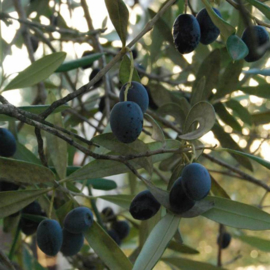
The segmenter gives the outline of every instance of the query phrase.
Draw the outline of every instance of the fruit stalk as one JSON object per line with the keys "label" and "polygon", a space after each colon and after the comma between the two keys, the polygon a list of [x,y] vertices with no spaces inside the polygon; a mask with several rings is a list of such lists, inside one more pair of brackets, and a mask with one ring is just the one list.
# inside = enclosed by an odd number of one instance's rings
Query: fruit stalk
{"label": "fruit stalk", "polygon": [[130,71],[129,79],[127,84],[126,86],[125,93],[124,97],[125,95],[124,101],[127,101],[128,90],[131,84],[133,76],[134,68],[134,60],[132,50],[130,50],[127,46],[126,48],[128,51],[130,55],[131,64]]}
{"label": "fruit stalk", "polygon": [[20,233],[20,226],[17,226],[17,227],[14,239],[9,253],[8,257],[11,261],[15,252],[16,245],[18,241]]}
{"label": "fruit stalk", "polygon": [[52,198],[51,199],[49,213],[49,219],[51,219],[53,206],[55,195],[55,189],[53,189]]}

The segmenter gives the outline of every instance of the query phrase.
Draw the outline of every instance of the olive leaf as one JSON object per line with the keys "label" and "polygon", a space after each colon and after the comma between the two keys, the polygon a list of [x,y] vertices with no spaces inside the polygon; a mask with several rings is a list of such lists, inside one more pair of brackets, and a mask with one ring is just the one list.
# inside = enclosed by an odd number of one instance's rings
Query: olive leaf
{"label": "olive leaf", "polygon": [[76,69],[80,67],[84,67],[85,65],[89,65],[91,64],[100,58],[103,54],[104,53],[97,53],[89,55],[88,55],[81,58],[65,62],[59,66],[55,72],[65,72]]}
{"label": "olive leaf", "polygon": [[227,151],[227,152],[235,154],[241,156],[246,157],[255,161],[265,167],[269,169],[270,169],[270,162],[259,157],[244,152],[231,149],[227,148],[220,148],[215,151]]}
{"label": "olive leaf", "polygon": [[129,13],[124,1],[120,0],[105,0],[105,2],[109,15],[110,18],[122,42],[123,46],[124,48],[126,44],[127,34],[127,30],[129,18]]}
{"label": "olive leaf", "polygon": [[146,113],[144,114],[144,118],[152,124],[152,128],[153,128],[151,135],[152,138],[157,141],[164,142],[165,144],[165,137],[163,132],[161,128],[158,124],[151,116]]}
{"label": "olive leaf", "polygon": [[162,255],[166,248],[168,244],[174,235],[179,226],[180,218],[170,214],[166,214],[157,224],[151,232],[144,245],[133,267],[133,270],[151,270],[156,264]]}
{"label": "olive leaf", "polygon": [[194,84],[194,86],[192,90],[191,101],[191,105],[193,105],[200,101],[204,99],[204,91],[206,83],[206,77],[204,76],[200,78],[196,84]]}
{"label": "olive leaf", "polygon": [[220,223],[229,226],[237,228],[252,230],[270,230],[270,214],[267,213],[256,207],[221,197],[208,196],[203,200],[213,202],[214,206],[209,210],[201,215],[218,223]]}
{"label": "olive leaf", "polygon": [[0,179],[3,180],[18,183],[36,184],[40,183],[53,182],[55,178],[55,176],[51,170],[46,167],[36,164],[18,160],[8,158],[0,157]]}
{"label": "olive leaf", "polygon": [[257,8],[269,19],[270,19],[270,7],[267,5],[259,1],[255,0],[247,0],[247,2],[248,2]]}
{"label": "olive leaf", "polygon": [[86,240],[103,262],[107,265],[112,269],[125,270],[132,270],[132,264],[121,249],[116,243],[100,225],[94,221],[91,227],[84,234]]}
{"label": "olive leaf", "polygon": [[37,190],[23,190],[13,191],[1,192],[0,201],[0,218],[3,218],[17,212],[31,203],[42,195],[50,191],[50,189],[41,189]]}
{"label": "olive leaf", "polygon": [[225,270],[225,268],[218,267],[208,263],[196,261],[184,258],[174,257],[166,257],[162,258],[162,260],[170,265],[173,265],[177,266],[181,265],[181,270],[192,270],[196,269],[205,270]]}
{"label": "olive leaf", "polygon": [[238,89],[239,79],[239,75],[241,74],[244,62],[243,60],[239,61],[233,62],[232,61],[226,66],[225,70],[221,76],[220,76],[217,88],[217,92],[214,99],[218,99]]}
{"label": "olive leaf", "polygon": [[241,133],[242,132],[242,128],[240,124],[238,122],[234,116],[229,113],[223,103],[219,102],[214,105],[214,108],[220,119],[226,124],[232,127],[232,129],[236,131]]}
{"label": "olive leaf", "polygon": [[[213,126],[212,130],[215,136],[219,141],[223,148],[231,148],[235,150],[240,151],[241,150],[240,146],[236,143],[230,135],[231,134],[226,133],[221,126],[217,123]],[[236,155],[235,153],[231,152],[229,152],[241,165],[245,167],[251,171],[253,171],[253,168],[251,163],[249,159],[243,155]]]}
{"label": "olive leaf", "polygon": [[161,115],[162,116],[170,115],[174,117],[176,122],[182,126],[184,125],[185,117],[185,113],[181,107],[178,104],[174,103],[168,103],[158,108],[157,113]]}
{"label": "olive leaf", "polygon": [[225,103],[227,107],[228,107],[233,110],[234,113],[245,123],[250,126],[252,125],[252,121],[251,116],[247,108],[241,105],[241,103],[234,99],[231,99]]}
{"label": "olive leaf", "polygon": [[[126,55],[124,55],[120,65],[119,74],[119,79],[123,85],[129,81],[129,77],[131,70],[131,62],[130,58]],[[140,78],[136,69],[134,69],[133,74],[132,81],[135,81],[140,82]]]}
{"label": "olive leaf", "polygon": [[198,252],[197,250],[190,247],[186,245],[172,240],[172,241],[169,243],[168,248],[177,252],[179,252],[185,254],[199,254],[199,250]]}
{"label": "olive leaf", "polygon": [[5,87],[4,91],[32,86],[44,80],[50,76],[61,64],[64,60],[66,56],[66,53],[62,52],[57,52],[49,55],[47,55],[42,58],[38,60],[22,71]]}
{"label": "olive leaf", "polygon": [[265,252],[270,252],[270,241],[265,239],[253,236],[243,235],[238,236],[234,235],[235,238],[237,238],[243,242],[252,246],[253,247],[254,247]]}
{"label": "olive leaf", "polygon": [[[217,49],[213,51],[212,51],[202,62],[196,75],[196,79],[193,85],[192,98],[194,103],[192,104],[195,104],[196,100],[199,101],[208,99],[212,93],[212,89],[217,88],[218,81],[221,62],[221,50]],[[200,92],[199,95],[200,100],[194,97],[198,94],[198,93],[196,92]],[[202,82],[204,76],[205,78],[205,83],[203,86],[203,80]]]}
{"label": "olive leaf", "polygon": [[[56,136],[50,133],[46,132],[45,134],[47,142],[48,153],[51,160],[55,168],[60,179],[64,179],[66,175],[67,159],[67,143],[63,140]],[[60,127],[63,127],[63,120],[61,114],[52,114],[48,116],[47,120],[51,123]],[[55,95],[51,92],[48,93],[47,102],[51,105],[56,99]]]}
{"label": "olive leaf", "polygon": [[212,175],[210,175],[211,177],[211,190],[215,196],[223,197],[229,199],[230,199],[230,197],[227,193],[219,184]]}
{"label": "olive leaf", "polygon": [[189,210],[181,214],[175,214],[178,216],[185,218],[192,218],[201,215],[209,210],[213,208],[214,204],[214,203],[210,201],[206,201],[202,200],[203,201],[197,201],[193,207]]}
{"label": "olive leaf", "polygon": [[133,195],[125,195],[120,194],[116,195],[106,195],[94,197],[97,198],[102,199],[108,201],[117,205],[125,209],[129,209],[131,203],[134,197]]}
{"label": "olive leaf", "polygon": [[[201,101],[194,105],[189,112],[186,119],[184,127],[184,134],[179,136],[181,139],[186,140],[194,140],[198,139],[209,131],[210,131],[213,126],[215,122],[215,111],[212,105],[209,103],[205,101]],[[190,131],[192,127],[192,125],[198,123],[199,127],[193,131]]]}

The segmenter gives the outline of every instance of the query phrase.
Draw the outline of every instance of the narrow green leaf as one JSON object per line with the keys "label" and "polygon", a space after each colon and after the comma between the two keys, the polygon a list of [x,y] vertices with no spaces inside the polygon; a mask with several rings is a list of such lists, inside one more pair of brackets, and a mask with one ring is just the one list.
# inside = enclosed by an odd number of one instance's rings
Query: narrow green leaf
{"label": "narrow green leaf", "polygon": [[[154,227],[155,227],[160,220],[161,218],[161,213],[162,207],[154,216],[149,219],[141,221],[141,223],[139,227],[139,246],[140,250],[141,250],[146,241]],[[136,260],[139,255],[140,252],[139,252],[133,263],[135,263]]]}
{"label": "narrow green leaf", "polygon": [[65,72],[76,69],[83,66],[88,65],[94,62],[100,58],[103,54],[101,53],[96,53],[84,57],[66,62],[65,62],[60,66],[57,68],[55,72],[59,73],[60,72]]}
{"label": "narrow green leaf", "polygon": [[242,71],[246,74],[252,74],[257,75],[270,76],[270,70],[269,68],[265,69],[258,69],[254,68],[256,69],[250,69],[246,71]]}
{"label": "narrow green leaf", "polygon": [[25,161],[30,163],[39,164],[37,165],[42,165],[40,160],[29,150],[23,145],[21,144],[17,141],[16,143],[17,147],[16,153],[14,154],[13,158],[19,160]]}
{"label": "narrow green leaf", "polygon": [[[179,136],[181,139],[186,140],[195,140],[199,138],[211,130],[215,122],[215,111],[212,105],[209,103],[205,101],[201,101],[194,105],[191,109],[186,119],[184,129],[184,134]],[[199,128],[192,131],[191,130],[192,126],[196,123],[197,123],[199,124]]]}
{"label": "narrow green leaf", "polygon": [[125,47],[126,43],[127,35],[127,30],[129,19],[129,13],[127,8],[125,4],[122,0],[105,0],[105,2],[109,15],[110,18],[122,42],[123,47]]}
{"label": "narrow green leaf", "polygon": [[[212,94],[212,90],[217,87],[218,80],[219,76],[219,72],[221,63],[221,53],[219,49],[215,49],[217,50],[212,51],[203,61],[201,64],[199,69],[196,75],[196,79],[193,85],[193,89],[198,89],[202,78],[205,77],[205,84],[203,93],[200,96],[202,101],[203,100],[207,100],[210,96]],[[193,90],[196,91],[198,90]]]}
{"label": "narrow green leaf", "polygon": [[[68,177],[71,180],[83,180],[93,178],[99,178],[125,173],[130,171],[125,165],[119,162],[108,160],[94,160],[89,163],[73,173]],[[175,149],[180,147],[180,142],[175,140],[166,140],[166,145],[165,149]],[[167,153],[169,154],[159,154],[152,157],[153,164],[167,158],[173,154]],[[161,142],[152,142],[154,143],[147,144],[150,151],[153,150],[161,149],[163,146]],[[143,168],[139,164],[131,161],[130,162],[136,169]]]}
{"label": "narrow green leaf", "polygon": [[156,62],[161,56],[162,49],[161,49],[163,44],[164,38],[162,34],[162,32],[160,32],[158,28],[154,26],[153,30],[151,33],[151,40],[152,42],[149,49],[150,55],[151,65],[153,66]]}
{"label": "narrow green leaf", "polygon": [[54,181],[55,177],[51,170],[43,166],[23,161],[1,157],[0,158],[0,179],[12,182],[32,184],[34,184],[52,182]]}
{"label": "narrow green leaf", "polygon": [[90,179],[86,180],[85,184],[87,185],[91,185],[94,189],[102,190],[106,190],[106,191],[115,189],[116,187],[117,189],[117,185],[115,181],[107,179],[102,179],[102,178],[100,179]]}
{"label": "narrow green leaf", "polygon": [[225,106],[220,102],[219,102],[214,105],[214,108],[220,119],[226,124],[232,127],[232,129],[236,131],[241,133],[242,132],[242,128],[240,124],[237,122],[236,118],[227,111]]}
{"label": "narrow green leaf", "polygon": [[[93,138],[92,141],[97,144],[106,148],[116,153],[118,153],[124,155],[129,155],[139,154],[143,152],[147,152],[149,150],[147,144],[140,140],[137,140],[131,143],[127,144],[121,142],[112,134],[114,133],[107,133],[100,135]],[[141,157],[143,158],[136,159],[135,158],[134,163],[138,163],[140,166],[144,168],[151,174],[153,169],[152,161],[150,157]]]}
{"label": "narrow green leaf", "polygon": [[213,208],[214,203],[210,201],[202,200],[204,201],[197,201],[193,207],[189,210],[188,211],[183,213],[184,214],[178,214],[176,215],[185,218],[192,218],[201,215],[206,212],[212,208]]}
{"label": "narrow green leaf", "polygon": [[180,218],[170,214],[166,214],[158,223],[151,232],[144,245],[134,265],[133,270],[150,270],[154,267],[161,257],[167,246],[170,241],[174,235],[179,226]]}
{"label": "narrow green leaf", "polygon": [[157,113],[161,115],[162,116],[170,115],[174,117],[176,122],[180,125],[183,126],[185,121],[186,116],[185,112],[184,112],[182,107],[175,103],[168,103],[163,105],[158,108]]}
{"label": "narrow green leaf", "polygon": [[257,96],[263,98],[270,99],[270,97],[269,84],[261,84],[255,87],[249,87],[251,86],[244,87],[240,87],[239,90],[240,90],[247,94]]}
{"label": "narrow green leaf", "polygon": [[178,166],[181,162],[182,158],[182,154],[173,154],[173,155],[168,158],[168,159],[161,161],[159,165],[159,169],[162,171],[169,171],[174,170],[174,168]]}
{"label": "narrow green leaf", "polygon": [[225,40],[227,40],[230,36],[236,32],[234,27],[229,24],[215,13],[212,7],[208,1],[209,0],[202,0],[202,1],[204,4],[210,17],[214,24],[218,27],[220,31],[222,36],[224,36]]}
{"label": "narrow green leaf", "polygon": [[[163,52],[166,56],[168,58],[175,64],[178,65],[183,68],[183,69],[188,67],[189,65],[189,64],[185,58],[180,54],[179,53],[175,48],[175,46],[167,46]],[[177,0],[179,1],[181,0]]]}
{"label": "narrow green leaf", "polygon": [[250,154],[235,150],[226,148],[221,148],[217,149],[214,150],[218,151],[226,151],[232,153],[249,158],[255,161],[265,167],[269,169],[270,169],[270,162],[267,161],[261,158]]}
{"label": "narrow green leaf", "polygon": [[181,270],[199,270],[197,269],[204,270],[226,270],[223,268],[212,265],[208,263],[200,262],[188,259],[176,257],[166,257],[161,260],[169,264],[175,265],[177,267],[181,266],[180,267]]}
{"label": "narrow green leaf", "polygon": [[239,82],[239,77],[242,71],[244,61],[240,60],[242,61],[230,62],[229,62],[225,69],[224,73],[220,76],[219,81],[217,88],[217,92],[214,99],[218,99],[232,92],[237,89]]}
{"label": "narrow green leaf", "polygon": [[102,227],[101,227],[94,221],[91,227],[84,234],[85,237],[90,246],[107,266],[111,269],[124,270],[132,270],[132,265],[128,258],[125,255],[121,249],[111,237],[106,233]]}
{"label": "narrow green leaf", "polygon": [[[162,17],[160,17],[156,23],[155,22],[154,28],[157,28],[159,32],[163,39],[163,41],[167,41],[171,46],[175,47],[173,40],[172,34],[171,33],[171,29]],[[152,19],[157,13],[150,9],[148,9],[150,16]]]}
{"label": "narrow green leaf", "polygon": [[246,108],[241,105],[241,103],[234,99],[231,99],[225,103],[227,107],[228,107],[233,110],[233,112],[237,114],[238,116],[242,121],[250,126],[252,125],[252,121],[251,116],[249,112]]}
{"label": "narrow green leaf", "polygon": [[256,125],[256,126],[260,125],[267,124],[270,122],[270,110],[268,110],[266,111],[252,114],[252,123]]}
{"label": "narrow green leaf", "polygon": [[130,206],[132,199],[133,201],[134,196],[133,195],[129,195],[120,194],[116,195],[107,195],[95,197],[97,198],[105,200],[115,204],[123,208],[128,210]]}
{"label": "narrow green leaf", "polygon": [[165,137],[163,131],[156,121],[149,115],[146,113],[145,112],[144,117],[145,119],[152,124],[152,128],[153,128],[151,135],[152,138],[157,141],[164,142],[165,142]]}
{"label": "narrow green leaf", "polygon": [[[45,135],[47,142],[47,146],[49,158],[50,158],[55,168],[60,179],[64,179],[66,175],[67,159],[67,143],[63,140],[56,136],[50,133],[46,132]],[[54,125],[61,127],[64,127],[63,122],[61,114],[52,114],[48,116],[47,121],[51,122]],[[48,92],[47,103],[52,104],[55,100],[56,102],[56,98],[52,92]]]}
{"label": "narrow green leaf", "polygon": [[[215,136],[219,141],[223,148],[231,148],[235,150],[240,151],[241,149],[238,144],[234,141],[230,135],[224,131],[222,127],[217,123],[213,126],[212,130]],[[251,171],[253,171],[252,165],[250,161],[247,157],[243,157],[238,155],[236,155],[233,153],[230,154],[233,156],[234,160],[235,159],[243,166]]]}
{"label": "narrow green leaf", "polygon": [[157,104],[158,107],[160,107],[168,103],[171,103],[172,101],[170,92],[164,87],[159,83],[149,83],[147,86],[150,91],[152,97],[155,104]]}
{"label": "narrow green leaf", "polygon": [[[18,214],[10,215],[11,216],[6,216],[3,221],[3,232],[7,233],[11,233],[15,231],[13,230],[16,229],[19,225],[21,219],[21,215],[19,211]],[[1,267],[0,269],[2,270]]]}
{"label": "narrow green leaf", "polygon": [[270,240],[268,240],[256,237],[255,236],[241,235],[239,236],[235,235],[233,236],[239,239],[243,242],[248,244],[262,251],[266,252],[270,252]]}
{"label": "narrow green leaf", "polygon": [[191,105],[193,105],[197,103],[198,102],[203,100],[205,95],[204,96],[204,91],[206,83],[206,77],[204,76],[200,78],[196,84],[194,82],[194,86],[192,90],[191,101]]}
{"label": "narrow green leaf", "polygon": [[38,215],[30,214],[22,214],[22,217],[27,219],[28,220],[34,221],[36,222],[40,222],[44,220],[45,219],[47,219],[47,217]]}
{"label": "narrow green leaf", "polygon": [[213,177],[211,174],[211,190],[215,196],[224,197],[222,198],[230,199],[230,197],[227,193],[219,184]]}
{"label": "narrow green leaf", "polygon": [[1,192],[0,199],[0,219],[15,213],[22,209],[23,208],[28,205],[42,195],[51,190],[47,189],[40,189],[38,190],[23,190],[13,191]]}
{"label": "narrow green leaf", "polygon": [[248,2],[257,8],[270,20],[270,7],[267,5],[259,1],[255,0],[247,0],[247,2]]}
{"label": "narrow green leaf", "polygon": [[232,59],[237,61],[238,60],[244,59],[248,54],[249,53],[249,49],[248,48],[241,38],[239,38],[236,34],[232,35],[227,39],[226,46],[229,53]]}
{"label": "narrow green leaf", "polygon": [[[81,168],[82,167],[76,166],[68,166],[66,169],[66,175],[68,176]],[[56,171],[54,167],[49,167],[52,172],[56,173]]]}
{"label": "narrow green leaf", "polygon": [[[130,58],[126,55],[124,55],[120,65],[119,74],[119,79],[123,85],[129,81],[129,77],[131,70],[131,62]],[[141,81],[137,71],[138,70],[134,69],[133,74],[132,81],[135,81],[139,82]]]}
{"label": "narrow green leaf", "polygon": [[198,252],[197,250],[190,247],[186,245],[172,240],[169,244],[168,247],[170,249],[176,251],[180,253],[189,254],[199,254],[199,250]]}
{"label": "narrow green leaf", "polygon": [[242,229],[255,230],[270,230],[270,215],[256,207],[242,203],[219,197],[209,196],[204,200],[213,202],[214,204],[213,208],[206,212],[201,215],[205,217],[214,221],[228,226]]}
{"label": "narrow green leaf", "polygon": [[17,75],[5,88],[4,90],[18,89],[20,88],[29,87],[34,85],[44,80],[50,76],[61,64],[64,60],[66,56],[66,53],[62,52],[57,52],[49,55],[47,55],[40,59],[35,62],[28,67]]}

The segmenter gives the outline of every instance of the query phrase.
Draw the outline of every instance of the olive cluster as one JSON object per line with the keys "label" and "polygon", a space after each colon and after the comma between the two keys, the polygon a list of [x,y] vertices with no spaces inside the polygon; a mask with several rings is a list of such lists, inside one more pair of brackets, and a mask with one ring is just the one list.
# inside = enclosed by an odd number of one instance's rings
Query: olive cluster
{"label": "olive cluster", "polygon": [[[175,45],[178,51],[182,54],[190,53],[198,46],[199,42],[205,45],[210,44],[216,40],[220,33],[219,28],[215,26],[208,13],[205,8],[198,13],[196,17],[192,15],[188,14],[182,14],[177,17],[174,23],[173,28],[173,37]],[[246,28],[243,33],[242,38],[243,42],[248,46],[249,52],[245,59],[248,62],[253,62],[259,60],[264,54],[266,50],[262,47],[269,42],[269,36],[264,26],[257,26],[259,25]],[[213,8],[214,12],[221,18],[221,14],[218,9]],[[263,50],[259,51],[260,47]]]}
{"label": "olive cluster", "polygon": [[117,220],[117,217],[111,207],[107,207],[102,210],[102,214],[104,219],[105,224],[106,222],[106,227],[111,229],[106,230],[108,231],[107,232],[110,236],[119,246],[121,245],[121,241],[126,238],[129,234],[130,230],[130,226],[128,222],[125,220]]}
{"label": "olive cluster", "polygon": [[83,233],[92,226],[93,222],[93,215],[90,209],[86,207],[77,207],[68,213],[65,218],[63,224],[63,230],[58,221],[51,219],[46,219],[41,222],[38,227],[37,232],[37,243],[39,247],[46,255],[51,256],[55,256],[60,250],[64,256],[72,256],[78,253],[83,245],[84,241],[84,237]]}
{"label": "olive cluster", "polygon": [[[169,200],[172,211],[177,214],[182,214],[191,209],[195,205],[196,201],[199,201],[206,197],[209,192],[211,188],[211,178],[206,168],[200,164],[196,163],[192,163],[184,167],[182,171],[182,175],[176,180],[171,189],[169,195]],[[142,220],[146,220],[154,216],[159,210],[161,205],[155,198],[149,190],[144,190],[138,194],[133,200],[130,205],[129,211],[134,219]]]}
{"label": "olive cluster", "polygon": [[169,194],[169,199],[172,210],[176,213],[181,214],[191,209],[195,205],[196,201],[199,201],[206,197],[209,192],[211,188],[211,178],[209,173],[207,169],[202,165],[198,163],[191,163],[182,169],[182,174],[174,183]]}
{"label": "olive cluster", "polygon": [[[198,45],[200,41],[203,45],[207,45],[215,41],[219,35],[220,31],[214,24],[208,14],[206,9],[203,9],[197,14],[197,18],[189,14],[182,14],[177,17],[174,23],[173,28],[173,37],[176,47],[181,54],[191,53]],[[216,14],[221,17],[220,12],[214,8]]]}

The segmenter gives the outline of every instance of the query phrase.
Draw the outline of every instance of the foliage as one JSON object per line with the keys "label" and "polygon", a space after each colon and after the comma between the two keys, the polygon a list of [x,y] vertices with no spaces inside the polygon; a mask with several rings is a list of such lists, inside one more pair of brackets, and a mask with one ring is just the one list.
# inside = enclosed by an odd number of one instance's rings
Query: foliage
{"label": "foliage", "polygon": [[[269,188],[268,172],[270,164],[263,148],[269,149],[267,130],[270,122],[269,99],[269,47],[270,7],[263,1],[153,0],[146,8],[141,1],[134,1],[134,5],[128,6],[129,1],[117,0],[103,0],[107,15],[91,6],[90,1],[4,0],[0,2],[0,22],[3,29],[13,29],[16,33],[12,40],[6,30],[1,32],[0,51],[1,58],[0,75],[0,126],[7,136],[0,135],[0,146],[12,150],[0,156],[0,216],[4,233],[9,233],[11,237],[0,254],[0,268],[14,269],[13,263],[21,269],[47,269],[36,255],[36,247],[25,240],[21,221],[35,225],[28,237],[33,242],[37,224],[41,224],[37,233],[39,246],[47,254],[54,256],[61,249],[72,269],[148,270],[155,269],[225,269],[224,253],[230,269],[255,263],[250,257],[239,260],[233,241],[241,241],[242,256],[248,253],[247,244],[262,253],[269,252],[269,242],[262,231],[270,230],[270,214],[266,211]],[[211,231],[212,249],[217,251],[217,266],[213,254],[209,257],[198,242],[198,233],[205,242]],[[71,24],[78,9],[85,16],[79,20],[88,27],[86,32]],[[16,62],[11,63],[17,50],[24,55],[25,66],[17,73]],[[34,213],[25,210],[29,204],[38,204],[44,212]],[[94,11],[103,19],[99,29],[94,29],[96,16],[92,18]],[[204,31],[215,31],[199,44],[203,24]],[[226,252],[218,239],[225,235],[229,236]],[[186,172],[190,163],[202,170],[198,173]],[[190,203],[181,211],[171,201]],[[15,102],[11,98],[16,89],[22,102]],[[253,24],[264,34],[245,30]],[[54,246],[47,249],[46,234]],[[99,209],[104,202],[115,208]],[[199,24],[195,16],[199,11],[203,15]],[[15,151],[8,148],[11,137]],[[7,70],[12,63],[15,73]],[[46,229],[46,223],[54,229]],[[199,259],[189,256],[198,254]],[[64,240],[61,231],[64,226]],[[20,28],[15,27],[19,20]],[[8,187],[6,183],[16,184]]]}

